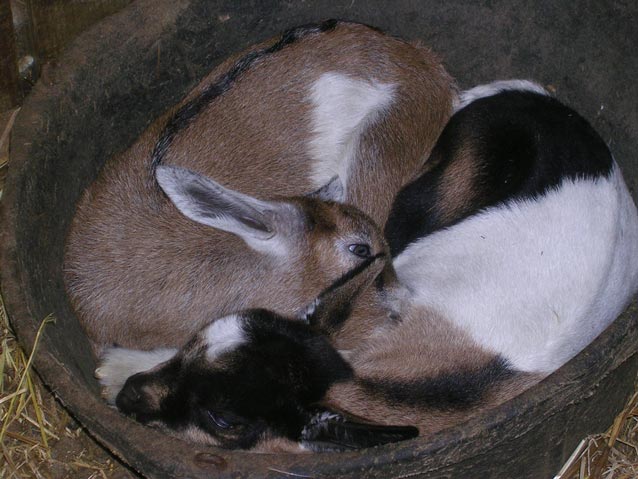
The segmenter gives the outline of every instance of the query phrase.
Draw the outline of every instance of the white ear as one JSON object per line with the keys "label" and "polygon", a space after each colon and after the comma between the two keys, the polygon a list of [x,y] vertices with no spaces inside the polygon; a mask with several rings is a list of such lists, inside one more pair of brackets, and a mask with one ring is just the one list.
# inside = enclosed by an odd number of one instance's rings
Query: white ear
{"label": "white ear", "polygon": [[345,192],[343,184],[338,175],[336,175],[330,179],[330,181],[315,191],[305,196],[313,198],[325,201],[332,201],[342,203],[345,199]]}
{"label": "white ear", "polygon": [[99,381],[102,387],[102,394],[109,404],[115,404],[115,399],[129,377],[137,373],[149,370],[170,359],[178,352],[176,349],[158,349],[147,351],[135,350],[117,347],[105,349],[102,355],[99,366],[95,371],[95,376]]}
{"label": "white ear", "polygon": [[292,212],[280,203],[263,201],[227,188],[207,177],[184,168],[164,165],[157,167],[156,176],[159,185],[182,214],[196,222],[238,235],[250,246],[261,251],[273,249],[263,244],[274,237],[276,233],[276,221],[282,221]]}

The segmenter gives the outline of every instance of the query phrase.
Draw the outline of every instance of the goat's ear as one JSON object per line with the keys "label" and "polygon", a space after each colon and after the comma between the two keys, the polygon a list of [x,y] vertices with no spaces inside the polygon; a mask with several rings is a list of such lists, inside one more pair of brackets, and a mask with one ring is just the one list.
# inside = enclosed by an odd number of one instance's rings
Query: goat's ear
{"label": "goat's ear", "polygon": [[345,200],[345,192],[343,183],[338,176],[334,176],[324,185],[315,191],[306,195],[307,197],[327,201],[331,201],[341,203]]}
{"label": "goat's ear", "polygon": [[418,436],[418,428],[411,426],[391,426],[371,424],[356,422],[346,419],[340,415],[326,411],[314,415],[302,431],[301,444],[314,451],[341,451],[365,448],[391,443],[414,438]]}
{"label": "goat's ear", "polygon": [[157,167],[156,174],[157,180],[162,189],[182,214],[196,222],[222,230],[236,234],[246,241],[250,246],[260,250],[269,247],[258,244],[272,239],[275,235],[275,223],[277,216],[283,214],[285,207],[278,203],[260,200],[227,188],[205,176],[180,167],[162,165]]}
{"label": "goat's ear", "polygon": [[367,259],[356,267],[347,272],[325,289],[301,315],[301,319],[306,321],[311,327],[320,332],[327,334],[334,332],[349,315],[352,305],[362,291],[368,288],[381,272],[385,266],[388,257],[382,253]]}

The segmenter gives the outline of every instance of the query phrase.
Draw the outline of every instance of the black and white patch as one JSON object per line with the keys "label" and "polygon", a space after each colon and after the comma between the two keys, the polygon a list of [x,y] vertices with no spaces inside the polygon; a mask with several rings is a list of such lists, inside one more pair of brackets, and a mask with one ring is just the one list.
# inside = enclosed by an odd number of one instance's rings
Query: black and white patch
{"label": "black and white patch", "polygon": [[[533,199],[560,185],[566,179],[591,179],[610,176],[613,164],[613,159],[605,143],[584,118],[552,97],[527,90],[506,90],[491,96],[476,99],[454,114],[440,136],[429,161],[435,168],[403,188],[397,196],[385,229],[392,256],[398,255],[412,242],[433,232],[453,225],[485,208],[518,200]],[[463,189],[455,192],[443,191],[453,169],[458,167],[459,162],[467,162],[462,174],[468,177],[458,181]],[[460,197],[460,203],[451,216],[444,201],[453,194]]]}
{"label": "black and white patch", "polygon": [[510,368],[506,361],[501,357],[496,357],[491,361],[477,368],[445,373],[432,377],[426,377],[411,381],[387,379],[358,379],[357,381],[374,397],[382,399],[391,405],[407,405],[421,408],[445,410],[464,409],[474,406],[484,398],[486,393],[498,383],[514,376],[516,371]]}

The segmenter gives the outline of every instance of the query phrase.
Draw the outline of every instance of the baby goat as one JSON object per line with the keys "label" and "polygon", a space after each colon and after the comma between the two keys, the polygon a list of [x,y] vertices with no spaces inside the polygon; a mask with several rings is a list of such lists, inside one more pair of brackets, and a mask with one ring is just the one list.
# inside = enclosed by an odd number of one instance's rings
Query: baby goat
{"label": "baby goat", "polygon": [[182,102],[150,126],[130,148],[107,163],[97,179],[82,196],[68,236],[65,258],[65,285],[73,305],[95,347],[115,342],[129,347],[146,348],[182,344],[209,319],[250,307],[266,307],[285,315],[295,315],[323,289],[361,258],[380,252],[379,233],[363,215],[348,207],[297,196],[322,187],[320,199],[353,204],[379,224],[384,224],[397,190],[420,173],[437,137],[451,113],[456,91],[452,80],[429,49],[403,41],[361,24],[335,21],[295,28],[226,62],[209,74]]}

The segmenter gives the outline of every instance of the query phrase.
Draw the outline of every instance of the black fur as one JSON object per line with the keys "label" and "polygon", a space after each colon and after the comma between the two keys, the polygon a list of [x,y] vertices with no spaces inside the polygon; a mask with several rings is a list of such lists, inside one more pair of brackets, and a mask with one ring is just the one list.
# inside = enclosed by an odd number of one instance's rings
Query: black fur
{"label": "black fur", "polygon": [[[298,321],[287,320],[265,310],[251,310],[243,314],[243,329],[249,340],[218,359],[220,366],[211,368],[201,356],[190,363],[185,363],[182,356],[178,355],[157,372],[137,374],[129,379],[115,401],[119,409],[143,422],[159,421],[170,429],[179,430],[193,425],[216,438],[223,447],[247,449],[254,446],[266,432],[275,436],[298,440],[302,430],[312,414],[307,407],[319,401],[334,382],[351,378],[352,370],[325,338],[314,332],[306,325]],[[169,392],[162,402],[160,410],[153,410],[152,401],[143,401],[142,386],[157,380],[168,387]],[[226,429],[220,428],[211,415],[222,419],[231,426]]]}
{"label": "black fur", "polygon": [[[354,372],[327,340],[302,322],[285,319],[265,310],[251,310],[241,314],[241,327],[247,339],[244,343],[218,357],[211,365],[205,358],[205,348],[196,337],[177,355],[158,370],[138,374],[129,378],[116,400],[117,408],[143,422],[158,422],[168,429],[178,431],[193,427],[215,438],[221,447],[247,449],[254,447],[263,437],[281,437],[300,442],[314,450],[346,450],[388,443],[415,437],[419,430],[410,426],[385,426],[357,423],[333,414],[317,414],[317,406],[335,382],[352,380]],[[168,391],[157,408],[157,399],[144,392],[158,387]]]}
{"label": "black fur", "polygon": [[209,85],[201,94],[184,105],[172,116],[165,126],[160,137],[155,146],[151,155],[151,178],[154,179],[155,171],[157,167],[163,160],[174,138],[181,130],[185,129],[202,110],[215,99],[228,90],[237,79],[257,61],[265,56],[278,52],[286,46],[308,35],[333,30],[339,22],[333,18],[317,24],[309,24],[290,29],[284,32],[278,40],[269,47],[249,53],[236,62],[232,69],[223,75],[215,82]]}
{"label": "black fur", "polygon": [[[360,264],[345,273],[320,293],[317,299],[317,304],[314,311],[307,319],[311,327],[323,334],[329,335],[337,332],[350,316],[354,303],[361,292],[367,287],[368,283],[380,276],[377,272],[380,263],[386,256],[383,252],[366,259]],[[375,262],[377,267],[372,270],[368,271]],[[366,273],[371,273],[373,277],[369,277]]]}
{"label": "black fur", "polygon": [[[435,167],[399,191],[384,230],[393,256],[398,255],[412,242],[433,232],[453,225],[485,208],[515,200],[533,199],[560,185],[564,179],[593,178],[609,175],[614,163],[606,144],[583,117],[554,98],[528,91],[511,90],[474,101],[454,115],[444,129],[428,161]],[[462,206],[451,219],[442,203],[442,186],[451,166],[462,160],[461,151],[472,154],[475,165],[468,190],[456,192],[464,198]]]}
{"label": "black fur", "polygon": [[381,398],[391,404],[397,404],[431,408],[435,408],[440,410],[463,409],[468,408],[481,401],[485,394],[494,384],[510,378],[515,374],[515,370],[510,369],[503,358],[497,357],[492,361],[477,369],[445,374],[435,377],[403,382],[396,380],[376,380],[361,378],[356,380],[372,395]]}
{"label": "black fur", "polygon": [[351,450],[391,443],[414,438],[418,436],[418,428],[411,426],[391,426],[368,424],[352,422],[338,416],[311,423],[305,427],[302,436],[303,444],[316,452],[339,451]]}

